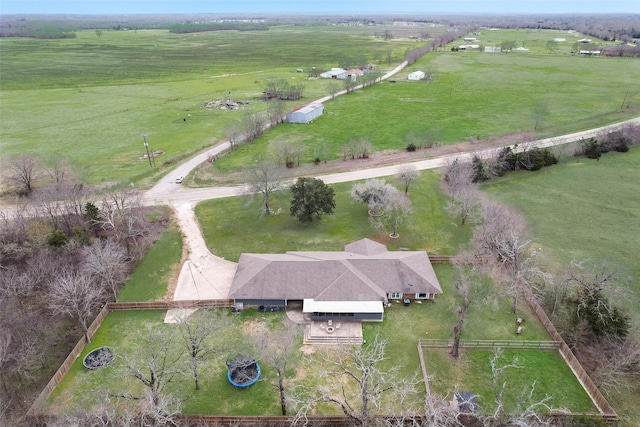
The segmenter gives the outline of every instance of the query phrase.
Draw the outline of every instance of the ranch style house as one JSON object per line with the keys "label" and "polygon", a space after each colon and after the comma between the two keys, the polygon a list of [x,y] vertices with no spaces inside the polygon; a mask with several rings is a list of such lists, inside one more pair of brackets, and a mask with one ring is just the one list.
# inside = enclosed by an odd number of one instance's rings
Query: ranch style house
{"label": "ranch style house", "polygon": [[234,300],[235,308],[256,307],[272,307],[283,308],[292,303],[302,304],[303,312],[310,320],[383,321],[384,308],[392,300],[432,300],[442,291],[426,251],[388,251],[385,245],[366,238],[346,245],[344,252],[300,252],[292,251],[282,254],[242,254],[229,293],[229,298]]}

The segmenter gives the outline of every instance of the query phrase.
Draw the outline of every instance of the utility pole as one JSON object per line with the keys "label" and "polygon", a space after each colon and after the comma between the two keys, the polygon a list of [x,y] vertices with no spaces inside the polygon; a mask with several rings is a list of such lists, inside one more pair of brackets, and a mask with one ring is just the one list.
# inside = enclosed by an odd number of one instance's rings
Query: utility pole
{"label": "utility pole", "polygon": [[146,134],[142,134],[144,142],[144,146],[146,150],[147,156],[150,166],[151,167],[153,167],[152,164],[151,158],[149,152],[148,144],[146,140]]}

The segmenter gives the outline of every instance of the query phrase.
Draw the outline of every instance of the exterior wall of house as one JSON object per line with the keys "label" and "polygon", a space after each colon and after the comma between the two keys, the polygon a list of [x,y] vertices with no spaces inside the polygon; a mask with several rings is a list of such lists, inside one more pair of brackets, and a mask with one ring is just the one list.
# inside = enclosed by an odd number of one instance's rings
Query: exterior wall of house
{"label": "exterior wall of house", "polygon": [[362,321],[381,322],[383,319],[383,313],[314,313],[309,317],[314,321],[332,320],[339,321]]}
{"label": "exterior wall of house", "polygon": [[236,303],[242,303],[246,307],[272,306],[286,306],[286,300],[282,299],[273,300],[267,299],[237,299],[233,301]]}

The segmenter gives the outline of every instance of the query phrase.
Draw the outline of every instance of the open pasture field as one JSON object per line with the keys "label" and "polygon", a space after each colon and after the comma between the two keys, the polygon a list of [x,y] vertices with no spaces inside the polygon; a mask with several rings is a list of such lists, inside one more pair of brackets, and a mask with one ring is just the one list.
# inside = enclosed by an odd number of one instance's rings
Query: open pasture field
{"label": "open pasture field", "polygon": [[[275,372],[266,362],[261,364],[263,380],[244,390],[235,389],[227,382],[224,361],[238,354],[254,355],[250,342],[251,331],[265,334],[292,325],[283,313],[259,313],[254,310],[246,310],[240,315],[230,317],[231,325],[216,332],[211,342],[218,351],[201,366],[201,391],[194,391],[192,378],[185,361],[185,374],[177,377],[167,388],[167,392],[180,397],[183,402],[182,412],[188,414],[278,415],[279,407],[277,389],[270,384],[277,380]],[[95,371],[86,370],[82,365],[83,358],[90,350],[106,345],[122,356],[132,354],[140,343],[139,334],[148,327],[157,328],[167,332],[178,326],[162,323],[164,311],[128,311],[109,313],[98,332],[48,402],[48,410],[57,413],[72,410],[75,406],[88,407],[102,400],[105,393],[138,395],[143,391],[139,383],[123,376],[122,360],[117,359],[113,366]],[[438,264],[435,268],[445,293],[433,303],[414,304],[408,308],[396,303],[386,311],[384,323],[364,324],[365,339],[370,340],[377,334],[389,341],[384,366],[400,365],[402,375],[411,377],[420,371],[417,343],[420,338],[446,338],[450,336],[450,327],[454,322],[455,293],[453,289],[453,267]],[[510,313],[508,299],[499,299],[495,305],[479,305],[469,312],[467,338],[508,339],[549,339],[544,330],[531,313],[524,306],[517,314],[526,318],[526,336],[517,336],[513,333],[515,316]],[[302,346],[300,336],[287,370],[288,387],[300,384],[312,385],[323,377],[318,364],[310,364],[304,355],[319,351],[324,346]],[[571,394],[578,386],[576,380],[553,386],[554,392]],[[483,377],[481,382],[470,382],[478,391],[490,386]],[[572,376],[569,368],[561,365],[554,368],[564,372],[564,376]],[[525,385],[515,377],[508,376],[515,386]],[[570,408],[582,411],[584,401]],[[337,413],[331,408],[322,408],[328,414]],[[451,391],[456,384],[451,383],[445,393]],[[204,314],[202,310],[194,316]],[[225,312],[229,309],[218,309]]]}
{"label": "open pasture field", "polygon": [[[145,187],[164,174],[173,163],[223,139],[226,125],[240,121],[246,113],[266,110],[266,103],[259,101],[265,80],[274,76],[286,78],[293,83],[305,82],[304,99],[290,108],[328,94],[327,80],[306,80],[308,74],[294,72],[298,68],[337,66],[341,57],[360,58],[377,64],[382,71],[390,66],[385,55],[391,48],[393,66],[402,61],[405,50],[422,44],[405,38],[387,41],[371,37],[376,28],[339,26],[290,26],[255,32],[230,31],[176,35],[160,30],[128,31],[105,31],[101,37],[91,31],[80,31],[74,39],[46,40],[3,38],[0,42],[0,63],[3,75],[0,93],[2,156],[25,152],[47,157],[57,152],[69,156],[90,183],[136,183]],[[430,54],[406,71],[420,69],[431,70],[435,80],[428,84],[406,82],[401,74],[396,85],[387,83],[327,103],[325,115],[306,127],[287,125],[270,132],[243,155],[236,153],[218,164],[222,171],[236,169],[254,155],[269,151],[273,142],[282,139],[302,140],[309,147],[305,161],[313,159],[313,146],[326,147],[331,159],[340,158],[342,146],[352,138],[369,138],[376,150],[402,150],[406,145],[404,139],[409,130],[419,134],[431,128],[441,143],[533,129],[535,103],[545,103],[549,112],[539,126],[546,136],[620,120],[633,114],[638,98],[639,61],[616,58],[583,58],[549,54],[503,55],[444,51]],[[228,98],[254,102],[238,112],[200,108],[204,102]],[[144,158],[142,134],[146,134],[150,146],[165,153],[156,158],[159,167],[152,170]],[[617,112],[628,89],[630,109],[622,113]],[[434,34],[439,28],[428,28]]]}
{"label": "open pasture field", "polygon": [[628,286],[628,292],[616,299],[616,303],[625,306],[636,324],[640,326],[640,256],[640,192],[640,147],[636,145],[627,153],[608,153],[602,156],[599,161],[583,158],[568,158],[553,167],[543,169],[535,173],[520,172],[508,174],[492,181],[484,186],[485,192],[522,212],[528,220],[535,247],[541,249],[542,260],[552,272],[562,272],[572,260],[592,260],[597,265],[606,263],[617,270],[620,277],[629,279],[622,282]]}
{"label": "open pasture field", "polygon": [[[306,80],[307,73],[296,73],[297,68],[337,66],[340,56],[374,62],[376,58],[386,58],[387,49],[392,48],[392,64],[400,62],[407,47],[416,44],[407,40],[385,41],[371,37],[372,30],[355,27],[314,27],[274,27],[270,31],[250,32],[224,31],[178,35],[163,31],[105,31],[101,37],[90,31],[80,31],[74,39],[46,40],[3,38],[0,42],[2,128],[0,134],[3,155],[30,153],[46,157],[58,152],[68,156],[84,171],[89,183],[128,181],[138,181],[152,174],[156,178],[167,169],[151,172],[143,156],[142,134],[146,133],[150,147],[165,153],[156,159],[160,164],[193,153],[222,139],[227,123],[241,120],[245,113],[265,110],[267,105],[260,100],[266,79],[274,76],[287,78],[293,83],[305,81],[305,100],[314,99],[326,93],[324,82]],[[203,103],[228,98],[253,103],[239,112],[200,108]]]}
{"label": "open pasture field", "polygon": [[[316,156],[324,159],[325,150],[330,161],[344,157],[343,147],[352,140],[368,139],[372,144],[374,151],[403,151],[408,143],[407,135],[411,133],[419,137],[427,133],[432,142],[448,144],[475,138],[481,139],[511,133],[530,132],[537,137],[548,137],[615,122],[637,115],[640,107],[640,82],[634,77],[640,73],[640,60],[628,58],[583,57],[534,51],[527,53],[495,54],[480,52],[452,52],[447,48],[429,54],[395,76],[394,83],[387,82],[325,102],[324,114],[308,125],[285,124],[267,133],[253,144],[244,147],[208,167],[212,177],[238,170],[259,155],[263,156],[276,153],[279,141],[303,142],[307,148],[302,161],[311,163]],[[420,69],[431,74],[434,79],[429,83],[406,80],[407,73]],[[545,32],[526,33],[522,30],[523,36],[536,37]],[[499,40],[501,30],[489,33]],[[503,36],[508,39],[512,35],[507,31]],[[199,172],[204,179],[208,172]]]}

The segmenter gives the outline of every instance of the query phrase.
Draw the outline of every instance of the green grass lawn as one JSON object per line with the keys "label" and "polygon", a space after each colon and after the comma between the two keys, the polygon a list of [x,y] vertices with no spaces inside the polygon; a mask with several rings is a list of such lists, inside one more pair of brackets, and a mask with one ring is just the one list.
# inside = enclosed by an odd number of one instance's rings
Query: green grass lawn
{"label": "green grass lawn", "polygon": [[[419,181],[411,186],[409,193],[413,206],[413,212],[408,220],[399,229],[400,239],[388,239],[388,234],[374,229],[369,222],[366,205],[353,202],[349,194],[352,183],[334,185],[336,207],[333,215],[325,216],[321,221],[308,225],[302,224],[289,215],[290,193],[284,190],[271,199],[270,206],[276,214],[263,218],[259,197],[251,201],[241,197],[206,201],[197,205],[195,211],[209,249],[215,254],[236,262],[241,253],[283,253],[287,251],[322,250],[344,250],[344,245],[365,237],[384,242],[392,250],[407,248],[414,250],[424,250],[436,254],[456,254],[460,244],[466,243],[470,236],[470,228],[460,226],[452,220],[443,208],[446,200],[439,187],[440,174],[434,172],[424,171]],[[394,182],[392,177],[388,182]]]}
{"label": "green grass lawn", "polygon": [[[183,413],[194,414],[257,415],[277,415],[279,408],[277,390],[270,383],[276,380],[274,369],[262,363],[263,380],[246,389],[236,389],[227,382],[224,361],[237,354],[251,354],[248,337],[256,331],[266,334],[283,326],[284,313],[259,313],[255,310],[245,310],[241,315],[231,317],[231,326],[217,332],[212,342],[218,351],[203,366],[201,372],[202,390],[194,391],[192,378],[185,363],[185,373],[172,382],[168,390],[183,400]],[[113,394],[130,392],[138,396],[143,390],[137,382],[122,376],[121,360],[117,360],[112,367],[90,372],[82,367],[82,360],[86,354],[97,347],[108,346],[121,355],[132,352],[139,339],[137,335],[149,325],[168,331],[176,326],[162,323],[164,311],[128,311],[109,314],[90,344],[80,356],[69,373],[49,400],[48,409],[53,412],[73,410],[76,405],[87,408],[100,401],[105,391]],[[365,339],[371,340],[376,333],[389,342],[383,366],[399,365],[402,375],[409,377],[420,372],[417,343],[420,338],[447,338],[451,336],[450,327],[455,321],[454,309],[453,267],[445,265],[436,265],[436,270],[444,292],[434,303],[412,304],[409,308],[396,303],[386,310],[384,322],[363,324]],[[525,334],[517,337],[514,333],[514,316],[509,311],[509,300],[498,297],[495,302],[475,305],[470,312],[464,338],[527,339],[549,339],[545,331],[526,307],[522,306],[517,315],[525,318]],[[298,348],[289,366],[288,375],[289,384],[311,384],[322,376],[312,368],[303,356],[300,337]],[[565,382],[566,386],[553,385],[553,391],[571,394],[576,386],[571,382]],[[474,383],[473,376],[468,381],[478,391],[487,387],[486,378],[480,376]],[[541,383],[541,390],[546,391],[552,385]],[[334,413],[330,408],[324,408],[321,412]],[[480,361],[476,369],[481,370],[484,362]],[[562,371],[556,361],[553,368]],[[581,407],[566,404],[574,410]],[[565,374],[571,371],[564,365]],[[513,384],[522,384],[515,380]]]}
{"label": "green grass lawn", "polygon": [[147,252],[145,256],[136,266],[130,277],[118,294],[118,302],[152,301],[161,300],[166,294],[171,281],[177,281],[183,247],[182,234],[175,223],[171,223],[168,228]]}
{"label": "green grass lawn", "polygon": [[[503,350],[498,366],[515,363],[522,368],[508,368],[499,378],[499,385],[507,383],[504,396],[505,400],[505,410],[509,412],[514,411],[518,405],[525,407],[550,395],[549,406],[557,410],[565,409],[580,413],[595,413],[596,410],[587,394],[581,386],[558,352],[552,351],[522,350]],[[495,411],[496,399],[492,386],[493,378],[490,363],[494,353],[490,350],[462,349],[460,359],[454,362],[448,354],[447,349],[431,348],[424,348],[425,365],[430,377],[431,392],[453,398],[453,391],[470,391],[478,396],[478,404],[484,410],[491,412]],[[531,401],[527,401],[528,393],[535,381],[535,391]]]}

